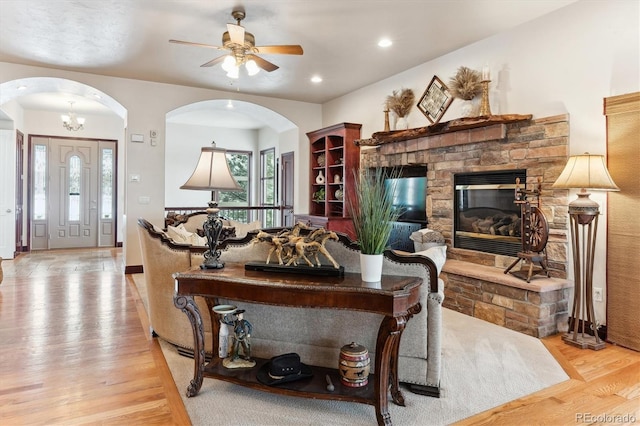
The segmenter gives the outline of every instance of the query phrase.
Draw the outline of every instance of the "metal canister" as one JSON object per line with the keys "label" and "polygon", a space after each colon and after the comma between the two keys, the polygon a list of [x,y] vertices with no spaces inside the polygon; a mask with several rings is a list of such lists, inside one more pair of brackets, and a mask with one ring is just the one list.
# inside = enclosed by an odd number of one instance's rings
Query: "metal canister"
{"label": "metal canister", "polygon": [[368,385],[368,378],[370,371],[370,358],[367,348],[359,344],[354,342],[343,346],[340,351],[339,370],[342,384],[349,387],[361,387]]}

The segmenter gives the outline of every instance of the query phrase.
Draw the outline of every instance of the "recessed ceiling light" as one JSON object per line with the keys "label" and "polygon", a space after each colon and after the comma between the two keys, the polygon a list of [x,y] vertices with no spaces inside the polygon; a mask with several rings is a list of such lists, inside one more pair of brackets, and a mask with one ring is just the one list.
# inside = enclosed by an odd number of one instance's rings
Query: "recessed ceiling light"
{"label": "recessed ceiling light", "polygon": [[316,75],[311,78],[311,82],[315,83],[319,83],[323,81],[323,79],[321,77]]}
{"label": "recessed ceiling light", "polygon": [[27,88],[27,86],[25,85],[21,85],[17,87],[17,90],[26,90]]}
{"label": "recessed ceiling light", "polygon": [[391,40],[387,38],[383,38],[378,42],[378,46],[381,47],[388,47],[392,45],[392,41]]}
{"label": "recessed ceiling light", "polygon": [[97,99],[102,99],[101,95],[97,93],[93,93],[93,97]]}
{"label": "recessed ceiling light", "polygon": [[229,109],[234,109],[234,106],[231,100],[232,99],[229,99],[226,106],[228,110]]}

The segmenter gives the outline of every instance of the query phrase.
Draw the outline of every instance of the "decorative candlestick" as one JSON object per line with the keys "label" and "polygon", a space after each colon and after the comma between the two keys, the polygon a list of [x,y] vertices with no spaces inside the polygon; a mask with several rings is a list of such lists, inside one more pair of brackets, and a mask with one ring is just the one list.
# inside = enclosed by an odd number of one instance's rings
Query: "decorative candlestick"
{"label": "decorative candlestick", "polygon": [[481,80],[482,88],[482,97],[480,109],[479,116],[490,116],[492,115],[490,107],[489,96],[489,84],[491,80]]}
{"label": "decorative candlestick", "polygon": [[389,114],[389,110],[387,107],[384,111],[384,132],[389,132],[390,130]]}

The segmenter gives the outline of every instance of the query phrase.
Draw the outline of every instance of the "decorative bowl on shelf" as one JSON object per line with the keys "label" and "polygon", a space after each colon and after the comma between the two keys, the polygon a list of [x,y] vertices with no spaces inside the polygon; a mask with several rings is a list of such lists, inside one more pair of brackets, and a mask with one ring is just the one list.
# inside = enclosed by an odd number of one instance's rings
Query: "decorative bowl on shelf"
{"label": "decorative bowl on shelf", "polygon": [[326,162],[326,158],[324,152],[317,157],[317,162],[318,166],[323,167],[325,166]]}

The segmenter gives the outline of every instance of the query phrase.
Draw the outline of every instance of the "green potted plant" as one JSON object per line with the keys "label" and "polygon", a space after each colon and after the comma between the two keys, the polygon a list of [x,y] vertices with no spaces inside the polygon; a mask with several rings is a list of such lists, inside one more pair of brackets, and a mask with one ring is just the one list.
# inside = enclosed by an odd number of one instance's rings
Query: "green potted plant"
{"label": "green potted plant", "polygon": [[396,169],[392,169],[388,172],[383,169],[378,168],[374,169],[361,169],[359,174],[354,172],[354,179],[355,199],[347,198],[347,207],[353,223],[355,234],[361,250],[360,258],[363,281],[370,282],[376,282],[380,281],[382,267],[383,255],[388,243],[393,226],[393,222],[397,221],[403,210],[393,205],[393,196],[395,189],[395,178],[399,177],[400,172]]}

